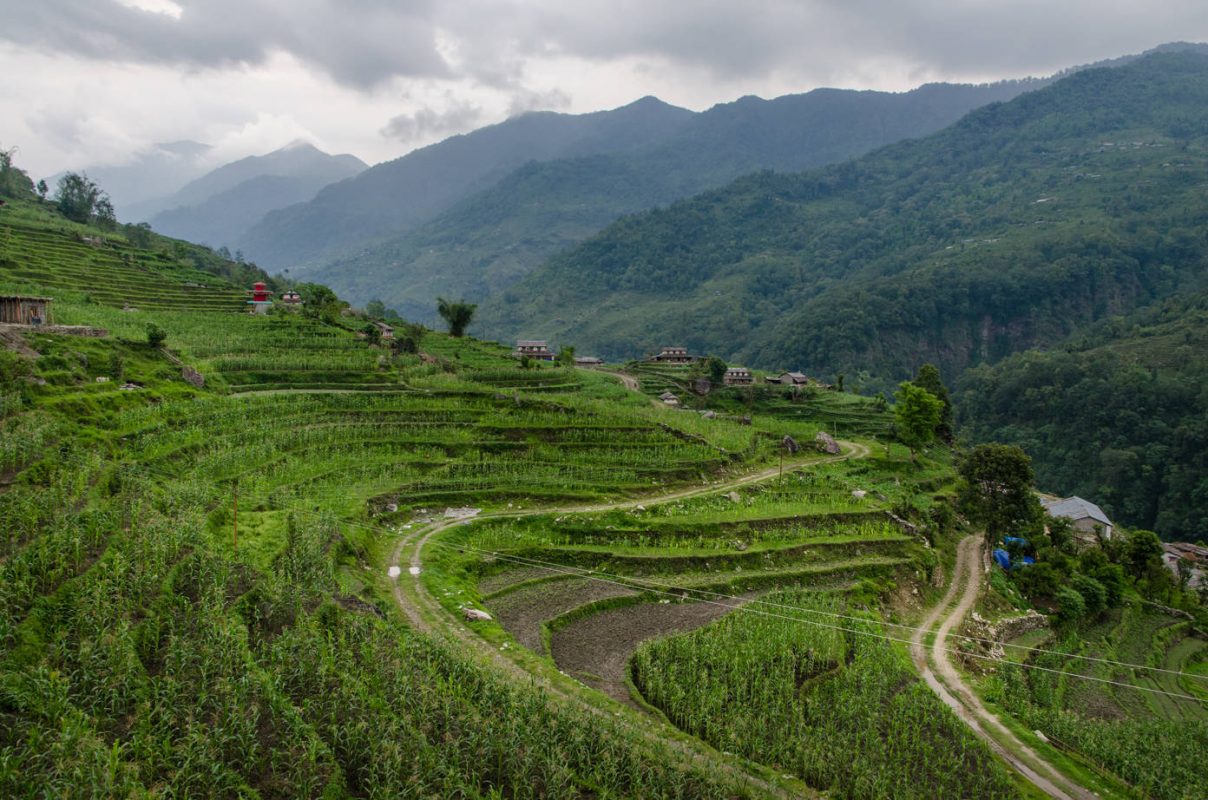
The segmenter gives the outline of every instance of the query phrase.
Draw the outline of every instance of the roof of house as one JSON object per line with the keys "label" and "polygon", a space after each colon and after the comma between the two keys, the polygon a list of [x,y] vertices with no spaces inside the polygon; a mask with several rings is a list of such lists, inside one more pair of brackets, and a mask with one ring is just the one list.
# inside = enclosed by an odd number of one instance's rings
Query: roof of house
{"label": "roof of house", "polygon": [[1171,543],[1163,543],[1163,547],[1166,552],[1171,553],[1194,560],[1208,559],[1208,547],[1185,542],[1173,542]]}
{"label": "roof of house", "polygon": [[744,367],[731,367],[726,369],[727,374],[749,374],[749,369]]}
{"label": "roof of house", "polygon": [[1105,525],[1112,525],[1111,521],[1097,505],[1079,497],[1074,496],[1067,498],[1048,502],[1043,504],[1046,510],[1051,516],[1068,518],[1074,520],[1088,518]]}
{"label": "roof of house", "polygon": [[781,377],[787,376],[793,379],[798,380],[806,380],[807,376],[803,373],[799,372],[785,372]]}
{"label": "roof of house", "polygon": [[22,295],[6,295],[0,295],[0,299],[7,300],[28,301],[47,302],[51,302],[54,298],[42,296]]}
{"label": "roof of house", "polygon": [[517,347],[547,347],[548,345],[547,340],[519,340],[517,343]]}

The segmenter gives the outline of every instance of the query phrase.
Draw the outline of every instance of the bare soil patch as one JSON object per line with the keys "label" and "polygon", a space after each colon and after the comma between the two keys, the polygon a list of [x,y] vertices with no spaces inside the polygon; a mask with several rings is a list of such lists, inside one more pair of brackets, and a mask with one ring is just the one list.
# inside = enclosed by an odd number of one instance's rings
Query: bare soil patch
{"label": "bare soil patch", "polygon": [[755,595],[747,595],[737,601],[727,601],[726,605],[700,602],[662,604],[656,603],[610,609],[583,619],[553,633],[551,640],[552,656],[560,669],[621,702],[638,707],[631,697],[627,680],[629,661],[638,646],[647,639],[691,631],[717,619],[746,603]]}
{"label": "bare soil patch", "polygon": [[621,585],[594,580],[573,578],[539,584],[508,593],[488,602],[488,607],[498,620],[521,644],[539,654],[544,654],[542,635],[542,623],[584,605],[604,599],[634,595],[638,592]]}
{"label": "bare soil patch", "polygon": [[479,593],[484,596],[497,592],[508,587],[525,581],[548,577],[554,574],[552,570],[541,567],[522,567],[514,569],[509,569],[503,572],[486,577],[479,582]]}

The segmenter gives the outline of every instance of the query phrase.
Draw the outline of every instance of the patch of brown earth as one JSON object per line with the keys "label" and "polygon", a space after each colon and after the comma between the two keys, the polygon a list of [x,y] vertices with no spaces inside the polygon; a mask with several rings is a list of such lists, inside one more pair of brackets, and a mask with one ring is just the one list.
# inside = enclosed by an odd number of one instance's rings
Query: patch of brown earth
{"label": "patch of brown earth", "polygon": [[486,603],[498,620],[521,644],[539,654],[544,654],[541,627],[544,622],[581,606],[604,599],[636,595],[636,591],[617,584],[594,580],[572,578],[539,584],[508,593]]}
{"label": "patch of brown earth", "polygon": [[551,654],[560,669],[621,702],[637,707],[630,695],[627,681],[629,661],[638,646],[648,639],[691,631],[717,619],[751,599],[755,595],[747,595],[740,599],[718,604],[709,602],[655,603],[605,610],[554,632],[551,638]]}
{"label": "patch of brown earth", "polygon": [[478,587],[481,595],[486,596],[523,582],[536,579],[550,577],[556,574],[553,570],[547,568],[533,566],[535,567],[520,567],[489,576],[481,580]]}

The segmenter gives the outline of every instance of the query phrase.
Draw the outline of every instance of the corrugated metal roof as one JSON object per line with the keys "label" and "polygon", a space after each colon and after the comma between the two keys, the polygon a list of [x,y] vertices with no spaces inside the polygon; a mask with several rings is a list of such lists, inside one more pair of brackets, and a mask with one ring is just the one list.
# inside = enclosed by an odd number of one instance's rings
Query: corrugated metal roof
{"label": "corrugated metal roof", "polygon": [[1107,518],[1104,512],[1095,504],[1082,498],[1075,496],[1043,504],[1050,516],[1067,518],[1074,520],[1089,518],[1105,525],[1112,525],[1111,521]]}

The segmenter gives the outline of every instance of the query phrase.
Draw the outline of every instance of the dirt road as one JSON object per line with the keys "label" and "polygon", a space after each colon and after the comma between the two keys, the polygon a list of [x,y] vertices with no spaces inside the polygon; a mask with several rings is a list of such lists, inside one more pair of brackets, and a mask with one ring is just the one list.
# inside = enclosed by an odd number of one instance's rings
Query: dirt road
{"label": "dirt road", "polygon": [[[1092,800],[1093,794],[1069,780],[1019,739],[993,714],[987,710],[961,676],[951,659],[949,633],[959,625],[973,608],[981,588],[982,566],[980,535],[970,535],[960,542],[953,577],[945,595],[920,625],[912,640],[912,655],[917,667],[928,686],[1002,758],[1044,793],[1061,800]],[[930,661],[925,643],[926,635],[942,619],[930,648]],[[959,590],[960,598],[955,607],[948,611]]]}

